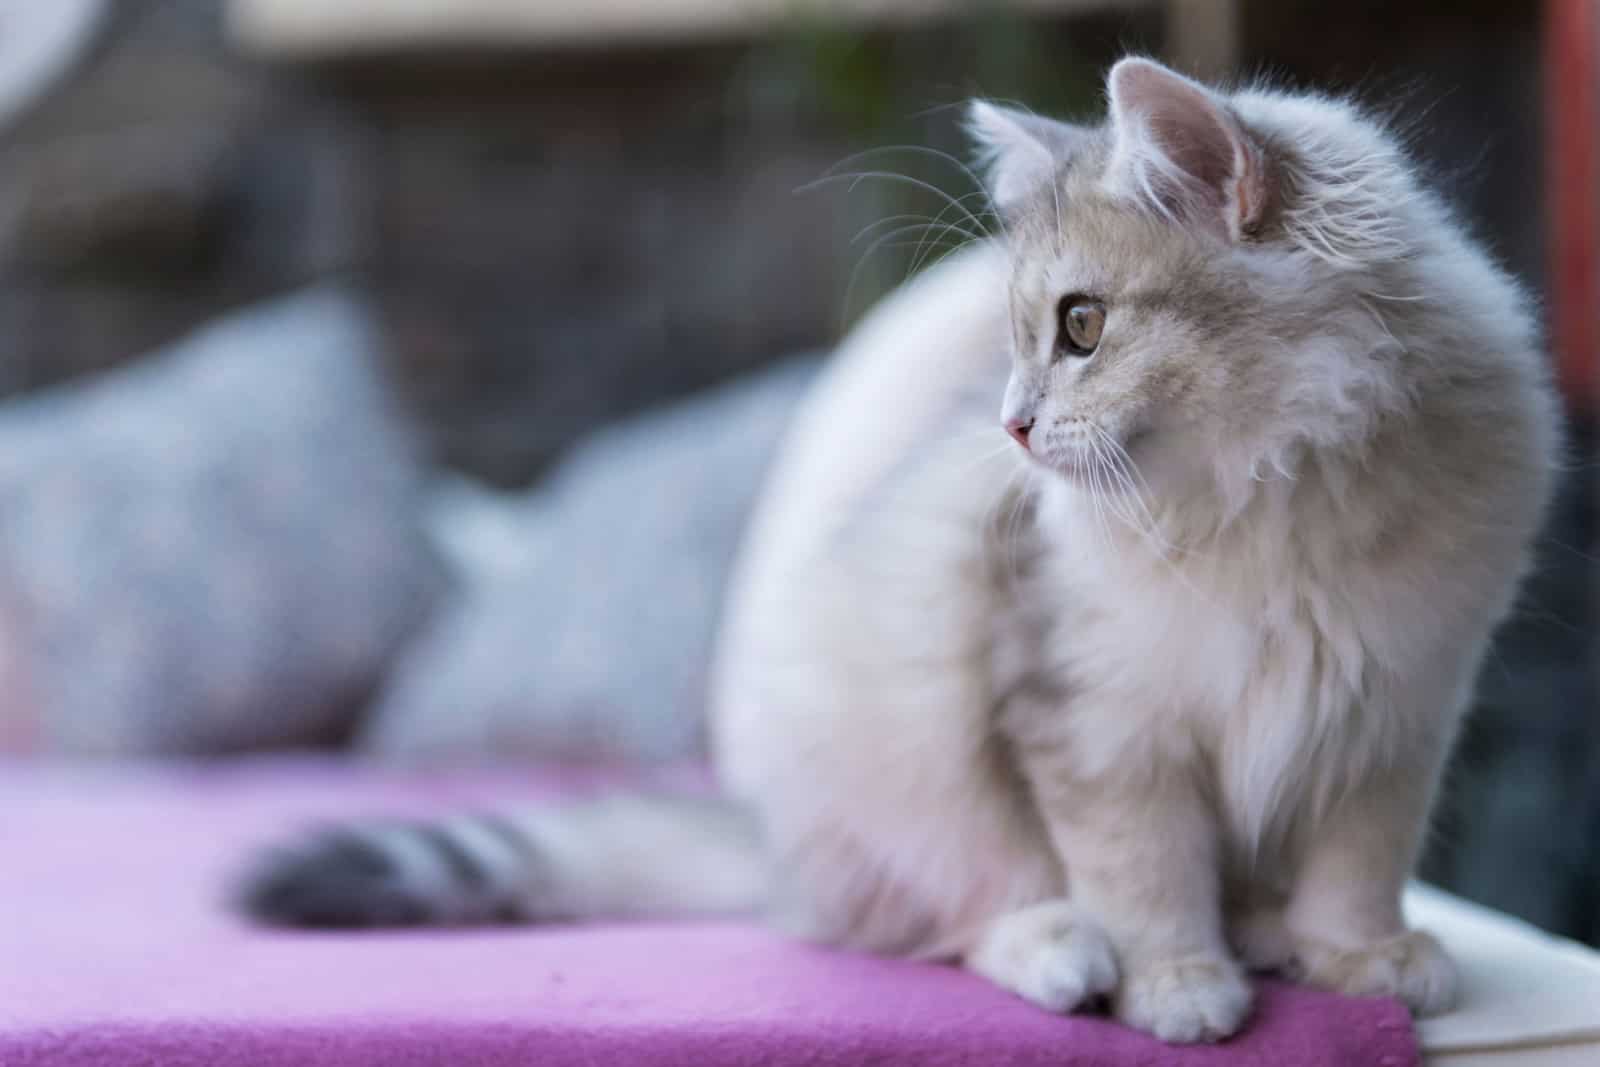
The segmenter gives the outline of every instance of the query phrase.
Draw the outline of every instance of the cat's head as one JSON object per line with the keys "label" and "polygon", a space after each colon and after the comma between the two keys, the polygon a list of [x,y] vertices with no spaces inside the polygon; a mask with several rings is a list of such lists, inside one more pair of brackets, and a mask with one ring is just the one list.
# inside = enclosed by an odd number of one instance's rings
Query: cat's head
{"label": "cat's head", "polygon": [[1108,75],[1109,114],[1098,128],[1063,123],[983,102],[972,104],[969,125],[985,157],[991,197],[1004,223],[1012,264],[1009,298],[1014,367],[1001,415],[1011,433],[1044,465],[1072,479],[1115,485],[1107,454],[1126,449],[1122,464],[1165,490],[1220,487],[1227,494],[1276,470],[1289,473],[1305,445],[1363,434],[1400,389],[1393,372],[1395,341],[1368,297],[1386,284],[1381,265],[1405,259],[1407,238],[1396,210],[1416,194],[1401,156],[1378,127],[1331,100],[1263,93],[1219,94],[1147,59],[1124,59]]}

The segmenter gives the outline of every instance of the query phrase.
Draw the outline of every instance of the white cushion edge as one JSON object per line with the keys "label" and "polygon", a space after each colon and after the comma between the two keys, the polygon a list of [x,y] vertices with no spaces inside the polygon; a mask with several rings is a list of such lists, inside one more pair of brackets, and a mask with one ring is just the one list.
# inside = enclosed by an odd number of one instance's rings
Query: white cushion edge
{"label": "white cushion edge", "polygon": [[1430,886],[1414,884],[1406,890],[1405,907],[1410,922],[1439,936],[1461,969],[1461,1000],[1452,1012],[1417,1022],[1419,1040],[1431,1064],[1459,1062],[1435,1054],[1561,1046],[1600,1065],[1600,954],[1575,942],[1551,935],[1530,924],[1467,901]]}

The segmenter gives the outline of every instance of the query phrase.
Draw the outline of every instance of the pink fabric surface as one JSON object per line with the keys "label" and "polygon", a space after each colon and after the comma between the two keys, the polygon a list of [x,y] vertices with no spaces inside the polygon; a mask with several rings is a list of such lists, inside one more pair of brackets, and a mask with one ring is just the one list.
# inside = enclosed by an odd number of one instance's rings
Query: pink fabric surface
{"label": "pink fabric surface", "polygon": [[555,786],[504,773],[410,777],[307,761],[269,761],[205,768],[72,769],[0,764],[0,1063],[7,1067],[287,1067],[291,1065],[491,1067],[726,1067],[852,1065],[1143,1067],[1409,1067],[1420,1062],[1410,1022],[1394,1001],[1347,999],[1275,985],[1265,985],[1255,1019],[1244,1034],[1220,1046],[1173,1049],[1101,1018],[1054,1018],[954,968],[876,959],[793,944],[750,924],[722,923],[340,934],[252,929],[223,906],[223,887],[247,851],[316,817],[474,808],[508,797],[543,797]]}

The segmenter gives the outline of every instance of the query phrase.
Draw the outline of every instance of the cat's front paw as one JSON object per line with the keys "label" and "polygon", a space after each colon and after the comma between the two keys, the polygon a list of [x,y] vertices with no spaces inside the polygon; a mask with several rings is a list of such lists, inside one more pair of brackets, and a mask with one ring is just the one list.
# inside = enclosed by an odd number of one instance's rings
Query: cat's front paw
{"label": "cat's front paw", "polygon": [[1214,1042],[1232,1035],[1241,1027],[1251,1011],[1252,990],[1238,964],[1224,956],[1204,955],[1151,962],[1127,974],[1117,999],[1116,1013],[1124,1022],[1170,1043]]}
{"label": "cat's front paw", "polygon": [[1456,1003],[1458,976],[1455,966],[1435,937],[1417,929],[1355,949],[1339,949],[1307,939],[1299,939],[1296,952],[1298,976],[1308,984],[1356,996],[1391,996],[1399,998],[1416,1016],[1428,1016],[1448,1011]]}
{"label": "cat's front paw", "polygon": [[1078,1009],[1088,1001],[1110,994],[1117,983],[1118,971],[1110,941],[1100,926],[1065,901],[1050,901],[1000,917],[991,924],[966,960],[968,968],[1047,1010],[1064,1014]]}

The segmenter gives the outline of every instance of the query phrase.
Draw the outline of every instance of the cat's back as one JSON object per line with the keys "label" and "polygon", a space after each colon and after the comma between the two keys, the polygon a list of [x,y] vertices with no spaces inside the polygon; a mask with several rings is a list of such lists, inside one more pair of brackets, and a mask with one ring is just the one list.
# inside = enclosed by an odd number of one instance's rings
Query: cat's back
{"label": "cat's back", "polygon": [[813,554],[848,521],[906,458],[941,431],[940,420],[972,399],[974,390],[992,386],[990,421],[999,442],[998,393],[1008,368],[1004,296],[1007,263],[997,245],[981,243],[960,251],[890,295],[851,332],[797,414],[767,480],[743,550],[743,579],[756,580],[766,568]]}
{"label": "cat's back", "polygon": [[[1001,249],[982,243],[951,257],[883,302],[849,337],[795,420],[759,503],[730,589],[713,683],[712,742],[720,780],[756,813],[784,882],[769,918],[792,934],[884,952],[941,955],[1005,901],[1042,899],[1059,889],[1059,864],[1042,841],[1011,768],[992,759],[993,676],[988,656],[1006,587],[994,576],[994,530],[1018,510],[1026,460],[1000,427],[999,407],[1009,363],[1005,290],[1010,266]],[[961,877],[929,880],[928,871],[962,871]]]}
{"label": "cat's back", "polygon": [[[984,241],[956,253],[886,298],[849,334],[794,419],[748,528],[725,610],[714,688],[713,733],[721,767],[735,787],[752,761],[743,755],[749,748],[764,747],[772,732],[761,721],[771,717],[775,669],[782,664],[802,675],[812,631],[831,622],[817,617],[854,598],[824,598],[819,591],[851,580],[850,567],[861,565],[861,543],[888,533],[913,537],[924,522],[946,530],[971,528],[962,516],[983,513],[1020,463],[999,425],[998,406],[1008,367],[1005,291],[1008,263],[999,246]],[[933,581],[941,580],[940,547],[921,541],[916,569]],[[966,551],[961,544],[944,544],[949,553]]]}

